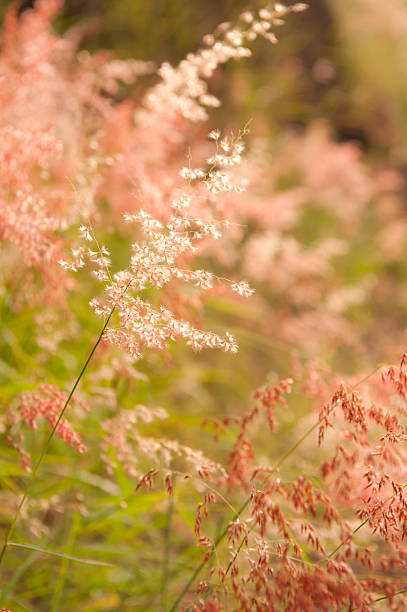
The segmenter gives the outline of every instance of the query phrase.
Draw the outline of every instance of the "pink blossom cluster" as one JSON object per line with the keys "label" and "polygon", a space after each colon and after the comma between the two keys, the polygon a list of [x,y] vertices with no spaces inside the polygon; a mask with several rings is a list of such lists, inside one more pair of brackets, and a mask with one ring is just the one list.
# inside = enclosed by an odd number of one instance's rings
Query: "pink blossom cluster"
{"label": "pink blossom cluster", "polygon": [[[120,89],[119,82],[131,84],[139,77],[156,69],[151,62],[116,60],[103,51],[93,55],[77,50],[82,36],[86,36],[86,28],[73,28],[60,37],[51,31],[51,22],[61,8],[62,0],[38,0],[33,9],[18,17],[16,5],[10,9],[5,22],[0,59],[0,96],[3,111],[0,126],[1,136],[1,198],[0,237],[15,244],[23,252],[25,265],[38,269],[52,286],[49,296],[57,297],[73,285],[66,274],[56,273],[55,264],[68,240],[65,232],[82,218],[99,218],[98,201],[105,196],[110,202],[113,221],[117,210],[139,209],[140,202],[145,202],[149,212],[168,216],[168,195],[178,184],[174,163],[184,151],[182,146],[190,121],[203,121],[207,116],[203,108],[220,104],[209,92],[207,81],[219,65],[231,59],[247,56],[251,52],[243,45],[259,36],[275,41],[271,30],[288,13],[304,10],[305,5],[299,3],[287,8],[279,5],[258,15],[242,14],[239,25],[223,24],[214,34],[205,38],[205,48],[189,56],[174,69],[165,63],[158,71],[160,82],[145,93],[140,107],[130,98],[119,104],[115,99]],[[225,176],[220,168],[210,187],[226,189]],[[128,197],[130,185],[138,198]],[[232,156],[228,156],[228,164],[234,164]]]}
{"label": "pink blossom cluster", "polygon": [[[247,181],[246,188],[239,200],[223,198],[219,213],[230,219],[231,223],[228,240],[216,245],[218,256],[226,266],[235,267],[240,264],[241,273],[257,287],[257,305],[264,314],[264,334],[303,349],[306,354],[316,355],[322,350],[340,345],[358,348],[363,327],[352,324],[348,315],[351,310],[374,301],[385,305],[397,280],[389,275],[381,277],[368,271],[352,282],[345,278],[342,262],[357,249],[368,218],[375,219],[375,227],[369,236],[368,254],[380,253],[381,265],[385,266],[403,256],[407,229],[403,201],[404,179],[396,170],[370,168],[356,143],[335,143],[326,124],[317,121],[303,133],[285,133],[271,143],[259,139],[253,142],[241,168]],[[311,228],[317,215],[326,219],[326,229],[311,240],[304,240],[302,228],[305,222]],[[397,336],[388,338],[388,330],[380,340],[393,352]],[[254,228],[246,238],[244,232],[248,223]],[[274,302],[272,316],[267,316],[270,300]],[[380,325],[371,331],[380,335]],[[240,246],[244,237],[243,254]]]}
{"label": "pink blossom cluster", "polygon": [[[10,406],[7,415],[8,442],[21,454],[24,469],[31,471],[31,456],[23,447],[24,438],[23,425],[33,430],[38,430],[38,419],[44,418],[51,429],[55,426],[67,399],[67,394],[61,391],[54,385],[42,382],[36,392],[24,392],[18,399],[16,406]],[[56,428],[56,435],[80,453],[86,452],[87,448],[83,442],[80,435],[75,431],[67,420],[63,417]],[[86,411],[88,406],[79,400],[74,398],[71,405]]]}
{"label": "pink blossom cluster", "polygon": [[[222,555],[223,539],[216,542],[199,532],[200,541],[208,541],[204,559],[206,578],[196,584],[195,610],[233,610],[237,599],[242,610],[278,610],[283,602],[286,610],[330,610],[353,609],[373,611],[375,602],[383,600],[393,609],[402,610],[405,606],[407,550],[405,544],[406,516],[406,459],[405,443],[407,432],[405,422],[407,389],[406,358],[405,354],[399,367],[382,368],[348,384],[353,386],[349,389],[342,383],[318,412],[316,421],[276,465],[256,464],[254,445],[249,436],[249,427],[261,414],[260,408],[265,407],[272,431],[277,427],[278,405],[290,406],[285,397],[294,382],[282,380],[277,386],[265,386],[256,392],[253,405],[243,419],[226,417],[225,425],[237,424],[237,437],[231,453],[226,482],[241,491],[248,490],[246,502],[227,525],[225,538],[230,550],[229,560]],[[321,466],[322,478],[305,472],[316,464],[305,458],[311,452],[327,457]],[[316,381],[319,377],[317,368],[307,370],[303,392],[310,390],[319,405],[321,394],[310,387],[310,375]],[[202,525],[202,502],[197,509],[197,521]],[[210,503],[216,506],[224,497],[219,494]],[[325,394],[332,381],[325,376]],[[209,519],[208,504],[204,499],[205,517]],[[318,429],[317,439],[311,434]],[[299,446],[305,441],[305,450]]]}
{"label": "pink blossom cluster", "polygon": [[[118,78],[126,82],[152,70],[151,64],[140,62],[123,62],[112,60],[102,52],[92,57],[76,52],[80,41],[75,30],[67,32],[62,38],[51,31],[51,22],[62,6],[61,0],[37,0],[34,9],[19,16],[17,3],[7,13],[1,44],[0,63],[0,98],[2,106],[2,116],[0,122],[1,145],[0,196],[1,200],[0,235],[3,250],[12,242],[23,255],[22,262],[12,252],[8,252],[9,259],[26,275],[29,268],[39,270],[43,281],[41,291],[54,301],[62,298],[73,283],[56,265],[67,243],[65,232],[84,215],[94,214],[97,206],[98,191],[103,183],[103,169],[114,163],[108,147],[104,145],[102,136],[118,114],[111,100],[103,95],[102,86],[112,93]],[[26,282],[25,291],[28,298],[29,286]]]}

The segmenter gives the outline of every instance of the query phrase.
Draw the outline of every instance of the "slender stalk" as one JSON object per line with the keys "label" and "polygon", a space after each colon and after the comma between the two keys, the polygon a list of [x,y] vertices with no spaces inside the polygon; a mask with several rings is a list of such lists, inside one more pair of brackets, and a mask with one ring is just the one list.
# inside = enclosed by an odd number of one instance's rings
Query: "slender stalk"
{"label": "slender stalk", "polygon": [[51,442],[58,427],[81,380],[100,342],[113,314],[115,307],[113,307],[103,326],[98,338],[82,368],[72,388],[55,424],[42,448],[41,452],[34,467],[13,519],[5,535],[4,542],[0,554],[0,565],[1,565],[17,522],[24,504],[29,494],[41,464],[50,446]]}
{"label": "slender stalk", "polygon": [[[227,534],[228,532],[228,527],[226,527],[220,534],[215,541],[213,545],[209,556],[206,560],[202,561],[191,576],[189,580],[180,594],[168,612],[175,612],[178,605],[181,601],[190,588],[193,583],[204,567],[213,555],[217,547]],[[251,498],[249,497],[244,503],[239,510],[231,520],[233,521],[237,519],[244,511],[248,505]]]}
{"label": "slender stalk", "polygon": [[169,500],[164,535],[163,542],[164,546],[162,568],[161,591],[161,608],[163,612],[165,611],[167,596],[167,589],[169,574],[170,557],[171,547],[171,526],[174,509],[174,496],[172,493]]}
{"label": "slender stalk", "polygon": [[[335,549],[330,553],[324,561],[320,563],[321,566],[325,565],[344,545],[347,542],[369,521],[369,516],[359,524],[353,531],[344,541],[337,545]],[[384,500],[384,504],[391,500],[397,495],[394,493]],[[407,484],[404,484],[403,487],[407,487]]]}
{"label": "slender stalk", "polygon": [[[399,591],[398,591],[392,595],[386,595],[379,597],[375,599],[371,602],[372,604],[395,597],[398,595],[405,593],[407,591],[404,589]],[[358,607],[355,607],[351,609],[351,612],[353,612],[359,609]]]}
{"label": "slender stalk", "polygon": [[320,563],[321,566],[325,565],[343,546],[347,541],[351,540],[356,533],[369,521],[369,518],[367,518],[357,526],[352,532],[350,536],[348,536],[346,540],[340,543],[336,546],[322,563]]}

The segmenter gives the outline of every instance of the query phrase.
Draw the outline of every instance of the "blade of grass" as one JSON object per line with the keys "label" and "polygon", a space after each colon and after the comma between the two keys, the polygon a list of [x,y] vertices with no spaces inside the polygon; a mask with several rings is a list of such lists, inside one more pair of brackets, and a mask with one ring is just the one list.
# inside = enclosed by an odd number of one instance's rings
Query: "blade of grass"
{"label": "blade of grass", "polygon": [[[70,560],[66,555],[62,561],[61,567],[51,603],[50,612],[57,612],[59,608],[60,603],[64,587]],[[79,532],[81,524],[81,517],[80,513],[76,511],[73,515],[73,518],[67,546],[67,555],[70,555],[78,532]]]}
{"label": "blade of grass", "polygon": [[16,596],[12,595],[9,599],[12,603],[14,609],[14,604],[18,605],[20,609],[29,612],[37,612],[37,610],[35,610],[31,607],[30,606],[29,608],[27,603],[22,601],[21,599]]}
{"label": "blade of grass", "polygon": [[26,558],[21,564],[13,575],[9,581],[3,588],[0,593],[0,600],[2,601],[6,599],[16,583],[17,583],[19,579],[22,575],[35,560],[36,556],[38,555],[34,552]]}
{"label": "blade of grass", "polygon": [[79,557],[72,555],[52,550],[35,545],[23,543],[9,541],[7,546],[30,550],[57,557],[71,561],[73,561],[89,565],[94,565],[106,567],[114,567],[114,565],[112,564],[96,560]]}

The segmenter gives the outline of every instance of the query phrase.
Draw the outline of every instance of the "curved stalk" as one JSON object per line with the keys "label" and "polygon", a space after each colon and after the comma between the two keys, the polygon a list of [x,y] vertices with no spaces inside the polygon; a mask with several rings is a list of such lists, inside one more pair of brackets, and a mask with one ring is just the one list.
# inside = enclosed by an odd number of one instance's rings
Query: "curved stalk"
{"label": "curved stalk", "polygon": [[3,545],[0,554],[0,566],[3,560],[22,509],[31,489],[41,464],[50,446],[51,442],[58,427],[81,380],[84,375],[89,364],[100,342],[113,314],[115,307],[113,307],[103,326],[98,338],[93,347],[78,376],[58,417],[56,422],[43,446],[40,454],[34,467],[29,480],[16,511],[12,521],[5,535]]}

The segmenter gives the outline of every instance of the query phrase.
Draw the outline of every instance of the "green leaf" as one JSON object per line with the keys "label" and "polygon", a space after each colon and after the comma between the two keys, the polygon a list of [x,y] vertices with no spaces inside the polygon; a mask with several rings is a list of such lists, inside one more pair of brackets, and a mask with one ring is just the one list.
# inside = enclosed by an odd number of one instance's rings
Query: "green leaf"
{"label": "green leaf", "polygon": [[114,567],[114,565],[112,564],[96,560],[83,558],[54,551],[38,546],[34,545],[14,542],[8,542],[8,546],[26,549],[54,556],[73,561],[90,565],[94,565],[108,567]]}

